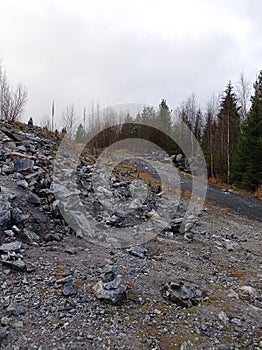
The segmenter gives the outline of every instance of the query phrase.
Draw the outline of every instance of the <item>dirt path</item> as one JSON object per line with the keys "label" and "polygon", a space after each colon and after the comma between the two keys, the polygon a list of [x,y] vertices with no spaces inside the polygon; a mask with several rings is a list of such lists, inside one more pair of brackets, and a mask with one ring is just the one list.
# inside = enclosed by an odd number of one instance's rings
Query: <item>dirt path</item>
{"label": "dirt path", "polygon": [[[207,193],[206,196],[206,200],[213,203],[217,204],[223,207],[227,207],[233,210],[239,214],[253,220],[262,221],[262,201],[257,199],[241,195],[234,192],[228,191],[212,185],[208,185]],[[183,190],[192,191],[192,178],[185,175],[181,174],[181,189]],[[197,182],[199,181],[195,180]]]}

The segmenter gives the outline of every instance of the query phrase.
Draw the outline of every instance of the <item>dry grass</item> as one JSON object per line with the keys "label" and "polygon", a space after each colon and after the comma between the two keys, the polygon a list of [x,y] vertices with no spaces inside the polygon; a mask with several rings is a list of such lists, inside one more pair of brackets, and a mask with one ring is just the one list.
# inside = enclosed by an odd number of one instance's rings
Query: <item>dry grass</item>
{"label": "dry grass", "polygon": [[260,186],[254,194],[254,197],[259,199],[262,200],[262,186]]}
{"label": "dry grass", "polygon": [[251,192],[243,190],[240,189],[235,186],[225,183],[221,180],[222,179],[212,177],[208,179],[208,183],[217,187],[229,190],[231,190],[239,194],[250,197],[255,198],[262,200],[262,186],[255,192]]}

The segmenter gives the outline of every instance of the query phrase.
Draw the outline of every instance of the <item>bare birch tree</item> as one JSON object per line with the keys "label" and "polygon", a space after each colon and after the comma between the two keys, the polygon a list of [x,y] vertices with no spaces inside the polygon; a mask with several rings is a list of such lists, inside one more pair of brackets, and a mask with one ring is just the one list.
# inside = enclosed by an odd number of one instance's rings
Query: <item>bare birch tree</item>
{"label": "bare birch tree", "polygon": [[21,83],[17,85],[16,89],[14,91],[9,84],[6,72],[5,72],[0,65],[0,116],[9,122],[13,122],[19,119],[24,110],[25,105],[27,100],[28,91]]}
{"label": "bare birch tree", "polygon": [[245,120],[247,116],[248,110],[251,94],[251,86],[250,82],[246,79],[243,72],[240,75],[239,81],[238,81],[237,85],[237,89],[238,99],[240,104],[240,108],[239,112],[241,117],[241,121]]}
{"label": "bare birch tree", "polygon": [[68,106],[67,105],[66,110],[63,110],[62,113],[61,119],[63,128],[65,128],[68,136],[71,140],[73,137],[76,129],[77,123],[77,118],[76,116],[74,104],[72,104]]}

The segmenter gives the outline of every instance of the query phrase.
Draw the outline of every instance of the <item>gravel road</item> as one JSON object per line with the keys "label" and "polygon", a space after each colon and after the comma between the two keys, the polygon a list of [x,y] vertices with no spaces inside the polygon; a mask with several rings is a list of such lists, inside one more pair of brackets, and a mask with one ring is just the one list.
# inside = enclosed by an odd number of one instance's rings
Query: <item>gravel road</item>
{"label": "gravel road", "polygon": [[[227,207],[233,210],[242,216],[242,215],[248,218],[253,220],[262,221],[262,201],[258,199],[253,198],[241,195],[232,191],[228,191],[212,185],[208,185],[206,197],[206,200],[224,207]],[[181,189],[191,191],[192,189],[192,178],[186,175],[180,173],[181,177]],[[195,180],[197,184],[201,185],[198,180]]]}

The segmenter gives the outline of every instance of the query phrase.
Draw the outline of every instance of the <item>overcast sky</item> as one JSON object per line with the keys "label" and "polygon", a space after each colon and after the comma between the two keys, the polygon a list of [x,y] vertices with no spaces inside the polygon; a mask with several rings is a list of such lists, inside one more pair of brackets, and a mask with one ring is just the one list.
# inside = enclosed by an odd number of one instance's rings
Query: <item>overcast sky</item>
{"label": "overcast sky", "polygon": [[0,58],[10,80],[14,84],[21,82],[29,89],[29,99],[26,107],[25,118],[29,116],[40,119],[46,114],[50,116],[51,100],[55,99],[57,116],[69,104],[74,103],[80,115],[85,106],[90,107],[93,100],[104,106],[128,102],[137,102],[158,105],[161,98],[166,98],[169,105],[173,109],[193,92],[203,107],[212,94],[222,92],[230,79],[234,85],[243,70],[247,79],[253,83],[258,71],[262,69],[262,0],[256,0],[160,0],[91,0],[0,0]]}

